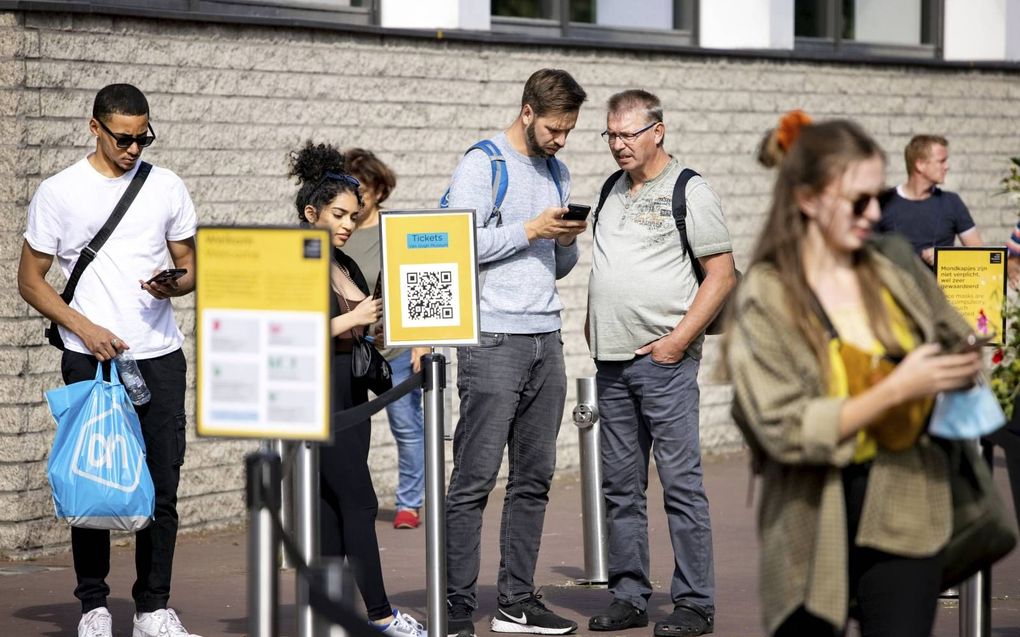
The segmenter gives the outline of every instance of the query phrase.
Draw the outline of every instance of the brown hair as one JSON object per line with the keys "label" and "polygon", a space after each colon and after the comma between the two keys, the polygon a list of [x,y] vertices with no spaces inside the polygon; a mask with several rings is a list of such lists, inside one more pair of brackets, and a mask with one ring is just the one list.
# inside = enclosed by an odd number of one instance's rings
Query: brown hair
{"label": "brown hair", "polygon": [[561,114],[577,112],[587,98],[587,94],[567,71],[555,69],[541,69],[530,76],[524,87],[522,95],[521,106],[530,105],[536,116],[543,116],[549,114]]}
{"label": "brown hair", "polygon": [[[845,120],[832,120],[804,126],[780,162],[767,219],[757,242],[750,264],[768,263],[775,268],[786,291],[790,320],[814,352],[823,370],[828,367],[827,334],[818,326],[815,298],[810,288],[802,259],[804,241],[807,233],[808,219],[799,209],[797,194],[818,194],[844,175],[852,164],[877,157],[885,159],[884,153],[875,141],[856,123]],[[868,252],[858,251],[854,264],[864,305],[873,332],[889,353],[902,351],[893,334],[890,319],[881,294],[882,287]]]}
{"label": "brown hair", "polygon": [[904,157],[906,166],[906,170],[908,177],[915,171],[915,163],[926,159],[930,156],[932,145],[939,145],[948,147],[948,141],[945,137],[938,135],[922,134],[920,135],[915,135],[907,144],[904,151]]}
{"label": "brown hair", "polygon": [[396,184],[396,174],[371,151],[360,148],[350,148],[343,152],[346,167],[349,173],[358,179],[364,186],[373,190],[377,196],[377,203],[380,204],[388,198]]}

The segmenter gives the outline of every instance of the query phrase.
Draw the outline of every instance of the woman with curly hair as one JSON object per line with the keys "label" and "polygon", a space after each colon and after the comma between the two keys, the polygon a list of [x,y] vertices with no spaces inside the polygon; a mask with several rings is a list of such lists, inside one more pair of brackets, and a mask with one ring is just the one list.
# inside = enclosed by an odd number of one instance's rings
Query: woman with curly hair
{"label": "woman with curly hair", "polygon": [[947,454],[924,432],[935,394],[971,385],[982,364],[978,353],[943,353],[972,334],[968,324],[950,305],[929,272],[903,239],[870,236],[881,214],[877,198],[885,183],[885,157],[876,142],[854,123],[842,120],[813,123],[801,114],[786,117],[761,148],[778,171],[768,216],[740,290],[724,356],[734,388],[734,413],[762,478],[758,522],[762,611],[769,636],[842,636],[849,614],[856,616],[865,637],[928,637],[933,623],[942,577],[941,553],[953,528]]}
{"label": "woman with curly hair", "polygon": [[[304,224],[327,230],[332,241],[331,282],[332,286],[330,331],[333,338],[333,409],[339,411],[368,401],[367,388],[352,372],[351,350],[354,338],[380,318],[382,301],[370,298],[367,284],[357,264],[341,250],[355,228],[362,203],[358,181],[345,171],[343,157],[337,149],[327,144],[313,145],[309,140],[300,151],[291,153],[289,176],[297,178],[300,185],[295,202],[299,220]],[[334,432],[333,443],[320,448],[320,536],[323,555],[346,557],[351,565],[371,623],[389,637],[421,637],[423,627],[410,616],[391,607],[385,591],[375,526],[378,504],[368,465],[371,431],[370,419]]]}

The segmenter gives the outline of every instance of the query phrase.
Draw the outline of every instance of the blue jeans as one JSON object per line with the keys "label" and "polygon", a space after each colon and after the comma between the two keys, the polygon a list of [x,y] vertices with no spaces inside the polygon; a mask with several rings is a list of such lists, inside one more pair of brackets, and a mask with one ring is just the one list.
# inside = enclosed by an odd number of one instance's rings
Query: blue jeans
{"label": "blue jeans", "polygon": [[673,365],[655,363],[647,354],[629,361],[616,362],[596,361],[602,451],[603,487],[607,507],[609,588],[614,597],[644,610],[652,591],[649,575],[647,504],[646,496],[650,451],[654,453],[664,496],[664,504],[674,556],[674,571],[671,584],[672,602],[689,601],[714,614],[714,567],[708,503],[703,486],[699,440],[699,388],[697,382],[699,362],[688,357]]}
{"label": "blue jeans", "polygon": [[[390,429],[397,445],[398,457],[398,484],[396,494],[396,504],[398,508],[418,509],[422,506],[424,490],[424,430],[421,387],[416,387],[410,392],[386,407]],[[398,385],[409,377],[412,372],[411,350],[390,361],[394,385]]]}
{"label": "blue jeans", "polygon": [[479,346],[458,349],[458,383],[460,418],[454,437],[454,467],[447,495],[447,593],[449,601],[477,608],[476,592],[479,569],[482,519],[488,496],[495,485],[504,450],[508,448],[509,470],[500,528],[500,563],[497,584],[499,604],[512,604],[530,596],[534,590],[533,578],[538,556],[550,484],[555,470],[556,442],[566,397],[566,380],[560,332],[527,335],[482,333]]}

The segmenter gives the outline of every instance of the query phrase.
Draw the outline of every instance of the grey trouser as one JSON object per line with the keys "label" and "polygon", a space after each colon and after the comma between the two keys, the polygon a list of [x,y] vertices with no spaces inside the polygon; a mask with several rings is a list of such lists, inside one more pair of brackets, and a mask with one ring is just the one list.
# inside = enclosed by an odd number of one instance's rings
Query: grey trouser
{"label": "grey trouser", "polygon": [[711,531],[707,498],[703,488],[699,441],[699,388],[696,380],[700,362],[687,357],[675,365],[658,364],[647,355],[623,362],[596,361],[603,469],[603,488],[606,501],[609,538],[609,588],[614,597],[644,610],[653,588],[650,583],[646,492],[648,481],[649,450],[653,450],[664,495],[664,501],[674,556],[671,596],[674,603],[684,599],[714,613],[714,574]]}
{"label": "grey trouser", "polygon": [[509,472],[500,528],[500,562],[497,586],[500,604],[511,604],[526,598],[534,592],[533,578],[541,539],[549,489],[556,461],[556,440],[564,408],[566,381],[560,332],[527,335],[482,333],[480,346],[458,349],[458,389],[460,400],[460,417],[454,436],[454,466],[447,495],[447,595],[450,602],[462,602],[476,608],[476,589],[479,570],[482,515],[489,493],[495,486],[505,447],[508,451]]}

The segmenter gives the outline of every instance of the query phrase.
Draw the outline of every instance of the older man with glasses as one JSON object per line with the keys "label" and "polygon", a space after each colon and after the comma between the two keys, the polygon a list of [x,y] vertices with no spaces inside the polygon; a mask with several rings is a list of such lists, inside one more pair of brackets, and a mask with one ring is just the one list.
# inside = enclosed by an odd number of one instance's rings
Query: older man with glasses
{"label": "older man with glasses", "polygon": [[[711,527],[700,462],[698,372],[705,329],[720,310],[736,281],[729,237],[718,197],[703,179],[664,151],[665,127],[660,99],[644,90],[629,90],[610,97],[606,129],[602,135],[621,170],[607,179],[599,207],[593,219],[594,243],[585,334],[597,368],[598,405],[601,421],[603,478],[609,535],[609,588],[614,599],[607,609],[589,619],[590,630],[615,631],[648,625],[647,604],[652,592],[649,569],[646,489],[650,451],[655,455],[674,554],[674,569],[671,590],[674,612],[654,625],[655,636],[710,634],[714,628],[714,581]],[[691,263],[679,232],[680,217],[685,221],[687,238],[698,263]]]}

